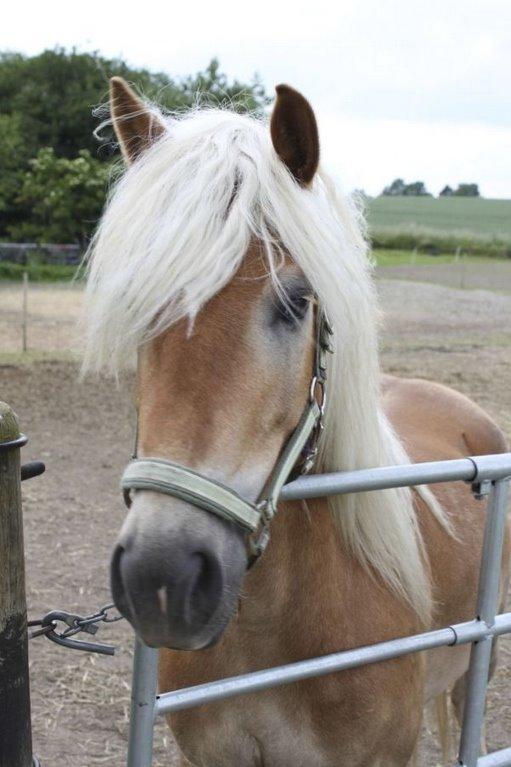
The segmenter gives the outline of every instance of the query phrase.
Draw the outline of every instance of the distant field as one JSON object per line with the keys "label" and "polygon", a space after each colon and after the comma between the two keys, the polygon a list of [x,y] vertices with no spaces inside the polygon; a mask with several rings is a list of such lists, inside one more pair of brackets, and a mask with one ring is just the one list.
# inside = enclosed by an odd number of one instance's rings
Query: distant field
{"label": "distant field", "polygon": [[481,256],[471,256],[468,260],[464,257],[457,259],[454,254],[431,255],[419,252],[414,254],[409,250],[387,249],[380,249],[376,248],[372,250],[372,255],[378,267],[412,266],[430,266],[435,267],[441,264],[468,264],[472,265],[483,264],[488,264],[488,258]]}
{"label": "distant field", "polygon": [[[374,253],[379,266],[420,265],[430,265],[447,264],[466,255],[477,258],[497,257],[511,259],[511,200],[495,200],[475,198],[387,197],[370,198],[365,206]],[[71,281],[84,275],[77,267],[43,264],[35,262],[25,266],[0,260],[0,281],[17,282],[22,280],[23,271],[27,270],[31,282]],[[430,261],[431,256],[435,256],[435,262]]]}
{"label": "distant field", "polygon": [[370,227],[377,230],[384,227],[411,228],[417,227],[450,233],[466,233],[490,239],[511,239],[511,200],[495,200],[476,198],[464,198],[394,197],[379,197],[371,200],[368,209]]}
{"label": "distant field", "polygon": [[408,249],[416,247],[424,252],[451,253],[458,248],[469,254],[511,257],[511,200],[493,200],[474,198],[384,197],[370,199],[367,205],[369,227],[375,246],[383,248]]}

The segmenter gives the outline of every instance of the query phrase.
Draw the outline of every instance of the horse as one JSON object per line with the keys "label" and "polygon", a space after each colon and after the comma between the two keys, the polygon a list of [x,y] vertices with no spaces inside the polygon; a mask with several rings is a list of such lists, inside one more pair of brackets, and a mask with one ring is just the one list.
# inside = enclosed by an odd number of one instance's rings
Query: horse
{"label": "horse", "polygon": [[[383,376],[378,357],[379,312],[361,206],[342,192],[320,164],[319,133],[313,109],[303,95],[287,85],[278,85],[269,127],[265,119],[224,109],[197,108],[180,115],[164,115],[156,106],[141,99],[121,78],[111,79],[110,116],[127,167],[110,196],[90,248],[87,279],[84,369],[117,375],[126,368],[136,370],[137,459],[152,476],[125,483],[130,508],[113,550],[110,577],[115,604],[147,645],[159,648],[159,687],[165,691],[441,627],[473,618],[485,511],[463,482],[271,504],[268,499],[289,475],[445,459],[506,451],[504,435],[484,411],[463,395],[434,382]],[[395,659],[174,713],[168,718],[184,764],[196,767],[406,767],[414,758],[425,704],[450,694],[458,719],[463,711],[469,646],[459,646]],[[504,600],[510,551],[508,530],[501,576],[501,596]]]}

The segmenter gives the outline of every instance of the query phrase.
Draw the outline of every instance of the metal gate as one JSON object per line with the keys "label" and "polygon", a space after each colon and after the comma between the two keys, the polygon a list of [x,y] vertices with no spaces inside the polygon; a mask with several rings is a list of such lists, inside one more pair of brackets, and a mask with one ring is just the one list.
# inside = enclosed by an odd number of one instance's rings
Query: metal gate
{"label": "metal gate", "polygon": [[[238,676],[157,695],[157,652],[136,639],[133,676],[128,767],[152,767],[154,721],[159,715],[246,693],[253,693],[280,685],[381,661],[437,647],[472,643],[467,694],[457,767],[511,767],[511,746],[483,757],[479,753],[493,637],[511,632],[511,612],[497,615],[499,580],[506,516],[508,487],[511,476],[511,453],[456,460],[388,467],[303,477],[283,487],[281,500],[307,499],[332,495],[461,480],[471,483],[476,497],[487,500],[487,514],[483,542],[476,613],[473,620],[440,629]],[[26,615],[23,568],[23,545],[20,482],[41,473],[45,467],[37,462],[20,467],[19,450],[26,441],[10,408],[0,402],[0,560],[5,576],[0,581],[0,657],[10,662],[0,664],[0,686],[3,704],[0,708],[0,767],[27,767],[38,764],[31,751]],[[73,628],[73,633],[85,625],[107,618],[105,609],[81,622],[81,627]],[[112,648],[95,644],[90,649],[111,654]],[[64,642],[60,634],[60,644],[87,646],[68,639]]]}
{"label": "metal gate", "polygon": [[285,486],[281,495],[281,500],[295,500],[340,494],[463,480],[472,484],[473,491],[479,499],[487,498],[487,516],[484,535],[475,619],[440,629],[229,678],[157,695],[157,665],[158,651],[147,647],[137,638],[135,642],[128,763],[128,767],[151,767],[152,762],[154,721],[159,715],[247,693],[254,693],[280,685],[402,656],[407,654],[443,646],[452,646],[471,643],[469,678],[457,767],[511,767],[511,747],[480,757],[480,747],[492,643],[495,636],[511,632],[511,612],[497,615],[501,559],[507,508],[508,483],[511,478],[511,453],[456,460],[388,467],[303,477]]}

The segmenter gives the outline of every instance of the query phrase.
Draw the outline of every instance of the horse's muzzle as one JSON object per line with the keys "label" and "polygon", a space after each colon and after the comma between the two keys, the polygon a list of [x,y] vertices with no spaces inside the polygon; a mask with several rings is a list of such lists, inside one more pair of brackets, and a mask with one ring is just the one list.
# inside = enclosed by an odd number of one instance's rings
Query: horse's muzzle
{"label": "horse's muzzle", "polygon": [[130,622],[146,643],[151,646],[187,650],[200,649],[210,645],[219,638],[234,609],[246,567],[246,551],[242,533],[236,526],[181,503],[173,503],[152,493],[138,493],[113,553],[111,564],[111,583],[113,598],[118,609]]}

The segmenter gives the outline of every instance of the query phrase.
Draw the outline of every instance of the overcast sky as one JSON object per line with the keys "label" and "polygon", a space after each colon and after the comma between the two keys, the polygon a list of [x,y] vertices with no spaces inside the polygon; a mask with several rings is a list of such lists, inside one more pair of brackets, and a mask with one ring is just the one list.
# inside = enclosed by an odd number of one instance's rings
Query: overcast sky
{"label": "overcast sky", "polygon": [[397,175],[409,180],[422,179],[435,194],[445,183],[478,182],[486,197],[511,197],[511,0],[340,0],[336,2],[289,0],[178,2],[150,0],[135,4],[90,0],[83,2],[26,0],[4,4],[0,32],[0,48],[33,54],[58,44],[125,58],[132,65],[164,70],[172,75],[185,75],[202,68],[216,55],[227,74],[248,80],[257,70],[270,94],[275,84],[284,81],[300,89],[310,100],[318,116],[324,159],[348,189],[359,187],[374,195]]}

